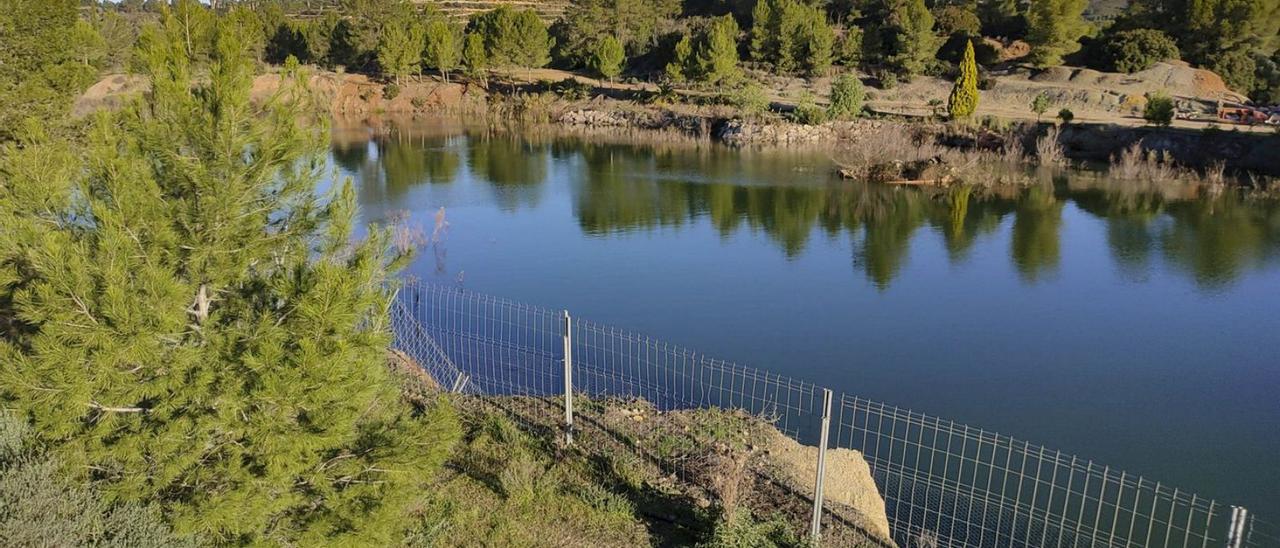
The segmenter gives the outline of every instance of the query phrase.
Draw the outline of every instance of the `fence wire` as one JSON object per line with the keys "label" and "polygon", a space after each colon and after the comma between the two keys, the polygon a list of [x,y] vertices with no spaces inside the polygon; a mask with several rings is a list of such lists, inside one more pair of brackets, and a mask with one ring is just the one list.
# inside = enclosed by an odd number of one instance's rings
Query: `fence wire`
{"label": "fence wire", "polygon": [[[893,538],[900,546],[973,547],[1280,547],[1277,529],[1240,509],[1092,461],[974,427],[857,397],[837,394],[828,447],[857,450],[865,457],[885,503]],[[770,372],[741,366],[642,335],[576,318],[566,321],[566,313],[443,286],[408,281],[391,307],[396,348],[413,357],[444,386],[476,395],[563,398],[564,388],[565,335],[569,335],[574,395],[592,398],[641,398],[663,411],[714,407],[741,410],[771,420],[782,432],[802,443],[816,445],[821,433],[823,387]],[[1240,522],[1237,536],[1228,532],[1237,516]]]}

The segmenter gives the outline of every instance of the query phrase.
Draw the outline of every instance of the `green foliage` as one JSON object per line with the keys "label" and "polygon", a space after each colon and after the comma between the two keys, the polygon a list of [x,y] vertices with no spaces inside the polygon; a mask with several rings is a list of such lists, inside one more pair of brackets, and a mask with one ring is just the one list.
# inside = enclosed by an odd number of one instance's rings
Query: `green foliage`
{"label": "green foliage", "polygon": [[436,18],[427,23],[424,31],[426,43],[423,58],[424,63],[427,67],[439,70],[447,83],[449,71],[457,67],[462,57],[462,48],[460,30],[442,18]]}
{"label": "green foliage", "polygon": [[1037,115],[1037,120],[1039,120],[1042,115],[1049,110],[1052,102],[1051,98],[1047,93],[1043,92],[1034,97],[1029,108]]}
{"label": "green foliage", "polygon": [[805,92],[800,98],[792,113],[792,118],[794,122],[805,125],[818,125],[827,121],[827,112],[816,104],[816,99],[812,93]]}
{"label": "green foliage", "polygon": [[746,117],[757,117],[768,112],[771,102],[765,89],[758,82],[750,81],[735,90],[728,96],[728,102],[734,106]]}
{"label": "green foliage", "polygon": [[948,113],[952,119],[962,119],[970,117],[976,112],[979,101],[978,82],[979,76],[972,42],[969,41],[960,64],[960,74],[954,84],[948,99]]}
{"label": "green foliage", "polygon": [[1148,69],[1157,62],[1179,59],[1180,55],[1177,45],[1172,38],[1160,31],[1151,29],[1136,29],[1108,33],[1103,39],[1104,58],[1106,65],[1102,69],[1130,73]]}
{"label": "green foliage", "polygon": [[687,34],[683,34],[675,46],[670,60],[663,70],[668,79],[674,82],[683,82],[693,77],[695,71],[693,65],[693,48],[691,36]]}
{"label": "green foliage", "polygon": [[533,9],[515,10],[505,4],[495,9],[477,16],[471,21],[472,31],[483,38],[488,64],[492,66],[507,67],[537,68],[546,65],[550,59],[550,52],[554,42],[546,27]]}
{"label": "green foliage", "polygon": [[935,16],[935,28],[938,33],[944,36],[961,36],[967,38],[981,37],[981,22],[976,12],[977,2],[964,4],[949,4],[941,7]]}
{"label": "green foliage", "polygon": [[1174,25],[1174,34],[1178,36],[1180,47],[1190,60],[1204,66],[1215,66],[1222,55],[1272,55],[1280,46],[1280,0],[1189,0],[1178,3],[1160,3],[1147,10],[1154,15],[1146,19],[1156,28],[1166,25]]}
{"label": "green foliage", "polygon": [[33,423],[35,435],[77,480],[93,479],[110,504],[157,503],[180,534],[233,544],[392,544],[404,529],[404,518],[448,452],[457,430],[448,406],[438,405],[419,413],[402,402],[385,366],[389,274],[405,257],[391,250],[391,230],[372,227],[364,241],[352,241],[356,194],[349,180],[321,196],[328,133],[297,122],[318,113],[305,91],[306,79],[290,66],[279,95],[259,107],[250,102],[253,68],[235,31],[216,31],[208,74],[193,78],[191,54],[175,10],[142,46],[152,91],[135,105],[116,113],[100,113],[83,145],[34,138],[0,153],[0,317],[18,320],[0,342],[0,402]]}
{"label": "green foliage", "polygon": [[606,36],[596,44],[590,63],[591,68],[602,77],[612,80],[620,74],[625,60],[625,51],[620,41],[612,36]]}
{"label": "green foliage", "polygon": [[1023,38],[1027,31],[1027,21],[1026,4],[1018,0],[985,0],[978,3],[978,15],[982,25],[982,34],[988,36],[996,36],[1014,39]]}
{"label": "green foliage", "polygon": [[488,57],[484,42],[484,38],[480,35],[476,33],[468,33],[464,35],[462,56],[469,73],[473,76],[477,76],[488,67]]}
{"label": "green foliage", "polygon": [[77,21],[76,2],[72,0],[13,0],[0,9],[0,143],[18,137],[27,119],[41,120],[52,125],[63,125],[73,97],[90,84],[97,72],[90,64],[100,58],[88,48],[93,47],[69,39],[80,35],[79,40],[95,40],[88,36],[90,29],[84,27]]}
{"label": "green foliage", "polygon": [[1074,119],[1074,114],[1071,110],[1066,108],[1063,108],[1058,111],[1057,118],[1065,125],[1070,124]]}
{"label": "green foliage", "polygon": [[837,42],[838,51],[837,54],[837,61],[841,64],[847,67],[857,67],[861,62],[863,58],[863,32],[861,28],[856,26],[846,29],[844,34]]}
{"label": "green foliage", "polygon": [[1254,87],[1257,66],[1253,56],[1243,51],[1237,50],[1224,53],[1215,57],[1209,69],[1221,76],[1230,89],[1244,93],[1249,93]]}
{"label": "green foliage", "polygon": [[[387,39],[383,36],[391,29],[398,27],[405,31],[404,26],[416,20],[416,7],[408,0],[340,0],[338,13],[342,16],[333,29],[330,48],[330,56],[334,64],[345,65],[348,69],[357,70],[369,69],[376,63],[381,67],[378,56],[381,44]],[[396,41],[403,41],[406,36],[397,36]]]}
{"label": "green foliage", "polygon": [[712,538],[698,545],[699,548],[786,548],[806,546],[808,543],[784,519],[778,518],[758,522],[747,510],[738,510],[719,522],[712,533]]}
{"label": "green foliage", "polygon": [[903,76],[909,77],[922,73],[926,67],[934,58],[942,42],[933,30],[934,19],[923,0],[894,0],[890,15],[887,38],[882,42],[885,61]]}
{"label": "green foliage", "polygon": [[614,37],[632,57],[642,56],[652,51],[657,45],[660,32],[680,15],[682,3],[678,0],[579,0],[571,3],[561,19],[550,29],[556,41],[556,56],[571,66],[588,66],[596,53],[595,49],[602,36]]}
{"label": "green foliage", "polygon": [[422,61],[422,55],[425,41],[423,28],[414,22],[401,22],[387,25],[384,29],[377,50],[377,58],[378,64],[383,73],[394,77],[397,84],[401,82],[402,78],[413,72]]}
{"label": "green foliage", "polygon": [[135,21],[127,18],[117,11],[101,10],[87,15],[93,27],[103,40],[103,46],[101,68],[110,71],[119,71],[124,70],[131,56],[138,37],[140,28]]}
{"label": "green foliage", "polygon": [[830,104],[828,110],[828,114],[832,119],[845,120],[856,118],[861,115],[865,96],[865,90],[860,80],[854,74],[846,73],[836,78],[832,85]]}
{"label": "green foliage", "polygon": [[79,19],[73,27],[68,42],[72,58],[83,65],[96,68],[100,68],[107,53],[106,43],[104,38],[90,21]]}
{"label": "green foliage", "polygon": [[1257,67],[1254,88],[1250,95],[1257,101],[1270,104],[1280,104],[1280,50],[1271,57],[1259,56],[1255,58]]}
{"label": "green foliage", "polygon": [[752,58],[756,61],[770,64],[776,71],[787,73],[801,70],[810,75],[821,75],[829,69],[834,58],[836,38],[834,29],[827,23],[825,11],[821,7],[808,5],[797,0],[759,0],[752,12],[753,23],[750,33]]}
{"label": "green foliage", "polygon": [[696,55],[696,65],[698,69],[698,77],[701,81],[714,84],[738,79],[741,75],[737,46],[737,42],[740,29],[732,16],[726,15],[714,19],[710,25]]}
{"label": "green foliage", "polygon": [[1035,63],[1044,66],[1061,64],[1063,56],[1078,51],[1080,47],[1079,39],[1087,33],[1089,28],[1083,17],[1083,13],[1088,4],[1088,0],[1038,0],[1031,3],[1027,16],[1028,30],[1027,40],[1032,47],[1031,58]]}
{"label": "green foliage", "polygon": [[161,548],[195,546],[194,542],[174,536],[165,524],[156,508],[130,503],[110,505],[92,489],[64,478],[59,463],[33,446],[34,436],[26,423],[6,412],[0,412],[0,546],[13,547],[75,546],[90,548],[124,548],[141,546]]}
{"label": "green foliage", "polygon": [[1175,110],[1175,106],[1171,97],[1163,93],[1154,93],[1149,96],[1143,111],[1143,118],[1149,123],[1161,126],[1167,126],[1171,124],[1174,117]]}

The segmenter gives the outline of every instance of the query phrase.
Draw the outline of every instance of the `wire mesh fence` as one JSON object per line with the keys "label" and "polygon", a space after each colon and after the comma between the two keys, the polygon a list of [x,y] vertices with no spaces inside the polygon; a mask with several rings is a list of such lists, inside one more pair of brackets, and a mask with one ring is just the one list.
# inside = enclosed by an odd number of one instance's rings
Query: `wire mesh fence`
{"label": "wire mesh fence", "polygon": [[643,399],[662,411],[716,407],[741,410],[770,420],[779,430],[803,444],[817,445],[825,430],[829,433],[828,447],[860,451],[883,497],[893,537],[900,546],[973,547],[1062,546],[1259,547],[1280,545],[1275,529],[1244,510],[1079,457],[992,432],[854,396],[837,394],[829,431],[823,425],[825,389],[811,383],[717,359],[646,336],[576,318],[563,311],[546,309],[449,287],[406,281],[391,309],[396,348],[412,356],[444,386],[475,395],[556,398],[562,404],[573,397]]}

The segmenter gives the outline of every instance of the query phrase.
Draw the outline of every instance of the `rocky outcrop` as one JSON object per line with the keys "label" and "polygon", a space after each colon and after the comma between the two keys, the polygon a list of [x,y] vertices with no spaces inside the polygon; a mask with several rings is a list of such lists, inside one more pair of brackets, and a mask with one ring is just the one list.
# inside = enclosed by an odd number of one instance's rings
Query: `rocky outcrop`
{"label": "rocky outcrop", "polygon": [[805,125],[782,122],[771,122],[765,123],[734,119],[719,125],[714,137],[725,143],[736,146],[757,145],[796,145],[833,144],[843,140],[857,139],[871,131],[881,129],[887,123],[876,120],[835,121],[817,125]]}

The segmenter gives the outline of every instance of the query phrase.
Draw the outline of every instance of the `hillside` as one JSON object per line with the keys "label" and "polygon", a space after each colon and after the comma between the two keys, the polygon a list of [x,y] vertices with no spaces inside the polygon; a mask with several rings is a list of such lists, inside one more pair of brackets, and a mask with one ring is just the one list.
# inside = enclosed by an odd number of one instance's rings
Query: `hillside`
{"label": "hillside", "polygon": [[466,18],[474,14],[490,10],[505,5],[517,9],[534,9],[544,20],[551,21],[561,16],[570,7],[570,0],[413,0],[417,3],[435,5],[449,17]]}

